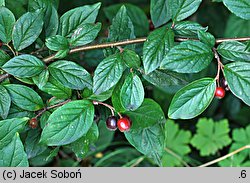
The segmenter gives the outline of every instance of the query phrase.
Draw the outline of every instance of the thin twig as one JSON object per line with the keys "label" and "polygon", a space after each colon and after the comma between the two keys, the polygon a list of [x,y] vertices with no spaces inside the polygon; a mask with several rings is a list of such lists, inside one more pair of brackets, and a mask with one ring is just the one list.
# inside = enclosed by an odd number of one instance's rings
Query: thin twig
{"label": "thin twig", "polygon": [[0,82],[1,82],[6,79],[10,77],[11,75],[7,73],[3,73],[5,74],[0,75]]}
{"label": "thin twig", "polygon": [[[99,104],[104,106],[110,109],[111,111],[112,116],[114,116],[114,114],[115,108],[108,104],[101,102],[97,101],[93,101],[94,106],[95,105],[99,105]],[[122,117],[120,114],[120,113],[117,114],[120,116],[121,119]]]}
{"label": "thin twig", "polygon": [[247,146],[244,146],[226,155],[221,157],[209,162],[199,166],[200,167],[206,167],[219,162],[236,154],[246,149],[250,149],[250,145],[245,145]]}
{"label": "thin twig", "polygon": [[142,157],[141,157],[134,163],[129,167],[134,167],[140,164],[145,158],[144,156]]}
{"label": "thin twig", "polygon": [[15,57],[16,55],[16,54],[12,47],[8,44],[3,44],[8,47],[11,52],[12,52]]}
{"label": "thin twig", "polygon": [[169,153],[169,154],[173,156],[177,159],[183,164],[187,167],[190,167],[181,157],[170,149],[166,147],[165,146],[165,151]]}
{"label": "thin twig", "polygon": [[215,58],[216,58],[217,62],[217,69],[218,67],[217,72],[216,78],[215,78],[217,82],[217,86],[219,87],[220,83],[219,85],[220,73],[220,72],[223,68],[224,66],[221,61],[220,58],[220,57],[216,49],[216,48],[211,49],[213,50]]}

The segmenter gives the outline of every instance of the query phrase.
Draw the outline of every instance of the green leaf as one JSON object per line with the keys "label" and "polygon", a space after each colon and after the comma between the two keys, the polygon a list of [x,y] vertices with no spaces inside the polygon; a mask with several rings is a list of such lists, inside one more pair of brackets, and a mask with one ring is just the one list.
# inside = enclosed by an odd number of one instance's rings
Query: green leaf
{"label": "green leaf", "polygon": [[215,38],[212,34],[208,33],[210,32],[198,31],[198,37],[200,40],[200,41],[204,43],[211,48],[215,45]]}
{"label": "green leaf", "polygon": [[90,145],[91,145],[98,139],[99,135],[99,133],[98,128],[96,123],[93,123],[91,127],[87,133],[87,134],[82,136],[82,137],[71,144],[69,146],[76,155],[78,158],[82,159],[89,153],[90,149]]}
{"label": "green leaf", "polygon": [[55,58],[57,59],[61,59],[65,58],[68,54],[70,50],[68,49],[64,50],[61,50],[56,53]]}
{"label": "green leaf", "polygon": [[31,118],[34,117],[34,113],[33,112],[24,110],[13,104],[12,103],[9,111],[8,119],[17,118],[22,118],[27,117]]}
{"label": "green leaf", "polygon": [[24,150],[24,148],[22,142],[18,133],[16,133],[9,144],[0,150],[0,167],[28,167],[29,165],[27,156]]}
{"label": "green leaf", "polygon": [[116,111],[121,113],[126,112],[126,110],[121,103],[121,99],[120,96],[121,89],[125,79],[126,75],[125,73],[123,76],[114,88],[112,95],[112,104]]}
{"label": "green leaf", "polygon": [[11,103],[11,99],[9,94],[7,90],[1,85],[0,86],[0,117],[4,118],[3,119],[7,118],[9,111]]}
{"label": "green leaf", "polygon": [[62,15],[60,19],[59,32],[60,35],[67,37],[72,35],[76,29],[81,28],[82,25],[86,23],[94,23],[98,14],[99,8],[100,10],[101,3],[97,3],[92,5],[87,5],[80,7],[75,8],[70,10]]}
{"label": "green leaf", "polygon": [[32,78],[33,82],[37,85],[39,89],[44,87],[48,81],[49,77],[49,71],[46,69],[47,70],[43,70],[39,75]]}
{"label": "green leaf", "polygon": [[156,70],[147,75],[142,75],[144,76],[142,77],[155,86],[168,93],[174,93],[176,92],[182,87],[188,83],[186,76],[182,74],[179,74],[179,73],[166,70]]}
{"label": "green leaf", "polygon": [[129,49],[124,49],[120,54],[120,56],[122,60],[126,65],[127,67],[132,68],[139,68],[141,64],[140,57],[136,54],[137,53]]}
{"label": "green leaf", "polygon": [[129,116],[129,117],[133,123],[131,129],[132,130],[138,130],[146,128],[160,123],[165,122],[165,117],[164,113],[161,108],[160,105],[153,100],[151,99],[145,99],[142,104],[137,110],[125,112],[125,114]]}
{"label": "green leaf", "polygon": [[164,132],[164,128],[162,124],[156,124],[153,126],[137,130],[130,130],[129,132],[125,132],[125,135],[130,144],[135,147],[138,151],[150,158],[158,165],[160,166],[162,165],[161,160],[164,148],[164,141],[165,137]]}
{"label": "green leaf", "polygon": [[152,21],[155,27],[158,27],[168,22],[171,18],[170,7],[169,0],[151,0],[150,3],[150,13]]}
{"label": "green leaf", "polygon": [[49,78],[47,82],[43,87],[39,88],[41,90],[47,93],[60,99],[66,99],[70,98],[72,93],[71,89],[66,87],[60,83],[55,79],[51,76],[49,76]]}
{"label": "green leaf", "polygon": [[240,42],[234,41],[227,41],[220,44],[217,49],[220,55],[224,58],[230,61],[243,61],[250,62],[250,51],[248,50],[247,49],[247,45],[244,44]]}
{"label": "green leaf", "polygon": [[5,6],[5,0],[0,0],[0,6]]}
{"label": "green leaf", "polygon": [[58,29],[59,23],[58,15],[57,10],[53,2],[49,0],[38,0],[40,1],[34,0],[29,0],[29,5],[28,3],[29,9],[29,10],[34,11],[38,9],[43,9],[44,13],[44,16],[43,21],[44,19],[44,24],[45,36],[48,37],[52,36],[56,34]]}
{"label": "green leaf", "polygon": [[[250,125],[248,125],[245,129],[243,128],[234,129],[232,135],[232,137],[234,141],[230,148],[230,152],[231,152],[240,148],[244,146],[249,145],[250,141]],[[248,152],[250,151],[242,151],[241,153],[240,151],[240,155],[244,158],[242,159],[248,158],[250,153]]]}
{"label": "green leaf", "polygon": [[73,62],[64,60],[60,60],[49,65],[49,71],[52,76],[63,85],[72,89],[76,89],[81,90],[86,87],[91,88],[92,86],[92,79],[90,75],[84,68],[77,64]]}
{"label": "green leaf", "polygon": [[111,23],[112,21],[112,20],[115,16],[123,4],[126,7],[127,13],[131,20],[134,27],[134,29],[136,37],[140,37],[148,35],[149,29],[149,24],[148,19],[144,11],[140,8],[132,4],[124,3],[120,4],[115,4],[104,8],[104,12]]}
{"label": "green leaf", "polygon": [[84,24],[80,27],[76,29],[72,35],[70,40],[71,46],[80,46],[85,45],[94,41],[101,29],[101,23],[93,24],[87,23],[85,24]]}
{"label": "green leaf", "polygon": [[69,49],[69,43],[67,39],[67,38],[64,37],[59,35],[54,35],[56,36],[48,37],[50,38],[46,39],[46,43],[45,43],[46,45],[50,50],[57,51],[68,49]]}
{"label": "green leaf", "polygon": [[129,75],[128,75],[121,89],[120,96],[122,105],[123,105],[125,109],[133,111],[140,107],[144,99],[144,95],[145,95],[143,86],[141,81],[139,77],[136,75],[132,73]]}
{"label": "green leaf", "polygon": [[112,21],[112,25],[110,26],[109,33],[109,39],[112,41],[116,41],[130,39],[135,38],[134,31],[134,27],[132,22],[129,16],[128,15],[127,11],[125,6],[122,6],[116,15],[113,19]]}
{"label": "green leaf", "polygon": [[20,51],[29,46],[34,42],[36,41],[42,31],[43,25],[43,14],[42,10],[38,10],[34,12],[28,12],[21,16],[17,21],[14,26],[12,37],[13,41],[14,48],[18,51]]}
{"label": "green leaf", "polygon": [[162,61],[160,69],[167,69],[173,71],[175,71],[181,73],[195,73],[199,72],[204,69],[209,65],[213,58],[213,53],[209,46],[208,46],[203,43],[196,41],[185,41],[174,47],[170,50],[166,56]]}
{"label": "green leaf", "polygon": [[171,12],[172,14],[172,18],[174,22],[176,21],[180,21],[184,19],[185,19],[191,15],[196,12],[202,1],[203,0],[177,0],[179,1],[173,0],[169,0]]}
{"label": "green leaf", "polygon": [[5,7],[0,6],[0,40],[5,43],[9,43],[11,40],[12,36],[12,32],[16,19],[15,21],[15,17],[11,11]]}
{"label": "green leaf", "polygon": [[153,71],[157,69],[160,65],[163,59],[169,51],[174,45],[174,34],[172,30],[165,27],[163,27],[154,31],[148,36],[147,40],[144,44],[143,49],[143,62],[145,73],[148,74]]}
{"label": "green leaf", "polygon": [[230,144],[231,140],[229,136],[229,131],[230,131],[228,122],[226,119],[221,121],[215,122],[211,119],[203,118],[201,120],[200,118],[196,126],[197,128],[196,134],[194,136],[191,141],[191,144],[199,150],[201,156],[205,156],[214,155],[217,151]]}
{"label": "green leaf", "polygon": [[250,18],[250,4],[249,0],[236,0],[238,1],[232,0],[223,0],[224,5],[233,13],[237,16],[241,17],[241,18],[249,20]]}
{"label": "green leaf", "polygon": [[11,59],[11,58],[7,53],[2,50],[0,50],[0,67],[2,67],[7,61]]}
{"label": "green leaf", "polygon": [[124,68],[124,65],[121,59],[115,54],[116,55],[112,55],[106,58],[99,64],[94,73],[93,84],[93,91],[95,94],[99,94],[108,90],[112,87],[116,85],[122,76]]}
{"label": "green leaf", "polygon": [[0,145],[1,149],[12,141],[13,136],[17,133],[15,132],[21,132],[23,131],[26,124],[29,119],[30,118],[25,117],[23,118],[16,118],[8,119],[0,121]]}
{"label": "green leaf", "polygon": [[190,119],[195,117],[202,113],[209,105],[214,97],[214,95],[216,87],[216,83],[215,79],[211,78],[205,78],[194,81],[183,88],[178,91],[175,95],[172,100],[169,108],[168,113],[169,118],[176,119]]}
{"label": "green leaf", "polygon": [[[189,145],[188,145],[191,139],[191,133],[192,132],[179,129],[179,125],[175,123],[175,122],[171,120],[167,120],[166,124],[165,125],[165,151],[162,158],[162,162],[163,166],[171,167],[174,166],[178,166],[182,165],[183,162],[180,160],[184,157],[189,153],[191,152]],[[175,153],[176,154],[180,157],[180,159],[176,158],[171,152]]]}
{"label": "green leaf", "polygon": [[43,130],[40,142],[47,144],[49,146],[59,146],[69,144],[80,138],[88,132],[93,122],[94,116],[94,108],[93,104],[89,101],[85,100],[79,100],[77,101],[73,101],[66,104],[59,108],[51,114],[48,120],[47,124]]}
{"label": "green leaf", "polygon": [[32,111],[36,111],[43,108],[44,106],[43,102],[41,98],[35,91],[28,87],[23,85],[15,84],[7,84],[9,85],[4,85],[4,86],[8,91],[11,97],[11,101],[16,105],[21,108],[25,110]]}
{"label": "green leaf", "polygon": [[225,33],[224,37],[245,37],[249,36],[250,22],[250,20],[245,20],[238,17],[233,14],[232,13],[229,17],[228,22],[227,20],[227,25],[225,29]]}
{"label": "green leaf", "polygon": [[95,94],[93,94],[87,97],[87,99],[91,100],[100,101],[100,102],[105,101],[111,97],[113,92],[113,88],[111,88],[111,89],[102,93],[97,95]]}
{"label": "green leaf", "polygon": [[40,74],[45,68],[45,66],[43,62],[37,58],[31,55],[25,54],[23,55],[17,56],[13,58],[3,65],[2,68],[4,70],[10,74],[16,76],[16,77],[25,78],[31,77]]}
{"label": "green leaf", "polygon": [[30,130],[29,130],[25,139],[25,145],[24,143],[26,153],[28,158],[29,159],[37,156],[44,152],[47,148],[47,146],[45,145],[39,144],[39,142],[41,131],[40,129],[32,129]]}
{"label": "green leaf", "polygon": [[245,103],[248,105],[250,105],[250,63],[242,62],[233,62],[235,63],[228,64],[224,66],[224,74],[226,79],[228,83],[228,85],[233,94],[239,98]]}
{"label": "green leaf", "polygon": [[175,34],[180,36],[189,37],[197,37],[198,31],[205,31],[203,32],[207,31],[208,28],[206,27],[202,27],[199,23],[195,22],[187,21],[182,21],[180,22],[176,22],[173,29]]}

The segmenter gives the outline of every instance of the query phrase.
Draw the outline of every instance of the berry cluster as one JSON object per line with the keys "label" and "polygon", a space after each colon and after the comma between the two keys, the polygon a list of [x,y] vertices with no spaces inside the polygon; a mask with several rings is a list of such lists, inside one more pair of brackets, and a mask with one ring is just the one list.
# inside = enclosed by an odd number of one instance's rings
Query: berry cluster
{"label": "berry cluster", "polygon": [[129,131],[132,124],[132,122],[128,116],[125,116],[121,118],[117,121],[117,117],[115,116],[111,116],[107,118],[106,123],[107,128],[112,131],[116,130],[117,128],[122,132],[124,132]]}
{"label": "berry cluster", "polygon": [[226,82],[225,78],[221,78],[220,81],[220,87],[217,87],[215,93],[215,97],[220,99],[224,98],[225,94],[225,91],[228,91],[229,89],[227,81]]}

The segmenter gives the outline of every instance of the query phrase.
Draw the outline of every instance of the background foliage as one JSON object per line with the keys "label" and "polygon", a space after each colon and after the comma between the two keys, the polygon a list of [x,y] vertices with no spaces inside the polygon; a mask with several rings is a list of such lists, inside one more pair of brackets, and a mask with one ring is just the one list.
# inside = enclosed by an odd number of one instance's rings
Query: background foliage
{"label": "background foliage", "polygon": [[[0,54],[0,166],[125,166],[199,166],[236,150],[250,144],[250,127],[249,122],[250,106],[250,0],[244,0],[128,0],[124,1],[114,0],[59,0],[0,0],[0,39],[3,43]],[[112,114],[105,104],[113,106],[116,114],[127,115],[132,121],[132,126],[129,132],[109,131],[106,127],[105,120]],[[250,166],[250,149],[244,150],[212,166]],[[214,98],[215,89],[225,77],[229,88],[224,99]],[[90,45],[123,41],[127,43],[117,46],[107,45],[98,50]],[[237,38],[246,37],[243,41],[230,39],[226,41],[218,38]],[[134,40],[138,38],[135,44],[128,44],[127,40]]]}

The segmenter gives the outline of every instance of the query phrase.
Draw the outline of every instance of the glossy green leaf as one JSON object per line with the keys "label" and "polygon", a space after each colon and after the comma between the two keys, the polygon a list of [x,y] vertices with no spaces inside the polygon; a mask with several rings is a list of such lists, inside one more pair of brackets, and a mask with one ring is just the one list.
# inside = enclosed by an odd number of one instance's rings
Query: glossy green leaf
{"label": "glossy green leaf", "polygon": [[2,50],[0,50],[0,67],[1,67],[9,60],[10,60],[11,57],[5,52]]}
{"label": "glossy green leaf", "polygon": [[250,62],[250,51],[248,50],[247,49],[247,45],[243,43],[235,41],[227,41],[220,44],[217,49],[220,55],[226,59],[230,61],[240,61],[245,62],[243,61]]}
{"label": "glossy green leaf", "polygon": [[168,93],[173,93],[177,92],[180,88],[187,84],[188,84],[187,77],[183,74],[166,70],[156,70],[147,75],[143,75],[143,78],[147,80],[150,83],[164,91]]}
{"label": "glossy green leaf", "polygon": [[61,50],[56,53],[55,56],[56,59],[61,59],[65,58],[68,54],[70,50],[68,49],[64,49],[66,50]]}
{"label": "glossy green leaf", "polygon": [[27,47],[34,43],[39,36],[42,30],[43,26],[43,14],[42,10],[38,10],[34,12],[28,12],[21,16],[17,21],[14,26],[12,37],[13,41],[14,48],[18,51],[22,50]]}
{"label": "glossy green leaf", "polygon": [[163,27],[154,31],[148,36],[147,40],[144,44],[143,49],[143,62],[145,73],[148,74],[153,71],[157,69],[160,65],[163,59],[169,51],[174,45],[174,34],[172,30],[165,27]]}
{"label": "glossy green leaf", "polygon": [[71,46],[80,46],[85,45],[94,41],[101,29],[101,23],[93,24],[87,23],[85,24],[84,24],[80,27],[76,29],[72,35],[70,40]]}
{"label": "glossy green leaf", "polygon": [[[180,129],[178,124],[171,120],[167,120],[166,124],[165,125],[165,152],[163,153],[162,162],[163,166],[170,167],[175,166],[179,166],[183,164],[183,161],[181,161],[185,155],[186,156],[189,153],[191,152],[191,148],[188,145],[191,139],[191,132],[189,131],[184,130]],[[172,155],[174,154],[178,155],[179,158],[175,158],[177,157]]]}
{"label": "glossy green leaf", "polygon": [[138,109],[134,111],[129,111],[124,113],[130,118],[133,123],[131,129],[132,130],[138,130],[152,126],[156,124],[162,123],[165,122],[165,116],[163,111],[162,110],[160,105],[153,100],[151,99],[145,99],[142,104]]}
{"label": "glossy green leaf", "polygon": [[233,62],[235,63],[228,64],[224,66],[224,74],[227,81],[230,89],[233,94],[239,98],[245,103],[248,105],[250,105],[250,63],[244,62]]}
{"label": "glossy green leaf", "polygon": [[0,117],[4,118],[3,119],[7,118],[9,112],[11,101],[10,95],[9,94],[7,90],[1,85],[0,86]]}
{"label": "glossy green leaf", "polygon": [[124,68],[124,64],[121,60],[117,55],[112,55],[106,58],[99,64],[94,73],[93,84],[93,91],[95,94],[99,94],[108,90],[112,87],[116,85],[122,76]]}
{"label": "glossy green leaf", "polygon": [[170,4],[169,5],[170,1],[168,0],[151,0],[150,3],[150,13],[152,21],[155,27],[158,27],[166,23],[171,19]]}
{"label": "glossy green leaf", "polygon": [[16,76],[16,77],[25,78],[31,77],[40,74],[45,68],[45,66],[43,62],[39,59],[31,55],[25,54],[23,55],[17,56],[13,58],[3,65],[2,68],[4,70],[10,74]]}
{"label": "glossy green leaf", "polygon": [[4,85],[4,86],[8,91],[11,97],[11,101],[16,105],[21,108],[25,110],[32,111],[36,111],[44,107],[44,106],[43,102],[41,98],[35,91],[28,87],[23,85],[15,84],[7,84],[9,85]]}
{"label": "glossy green leaf", "polygon": [[121,103],[120,93],[121,91],[122,86],[125,80],[126,74],[124,74],[122,78],[120,80],[116,85],[114,88],[112,95],[112,104],[116,111],[121,113],[126,112],[126,110]]}
{"label": "glossy green leaf", "polygon": [[24,142],[25,149],[28,159],[35,157],[39,155],[45,151],[48,147],[45,145],[39,144],[40,137],[41,131],[41,130],[37,128],[38,129],[33,129],[29,130],[25,139],[25,144]]}
{"label": "glossy green leaf", "polygon": [[60,99],[66,99],[70,98],[72,93],[71,89],[66,87],[51,76],[50,76],[48,80],[45,85],[40,88],[39,89],[47,93]]}
{"label": "glossy green leaf", "polygon": [[69,146],[76,155],[78,158],[82,159],[89,153],[90,149],[90,145],[91,145],[98,139],[99,135],[98,127],[96,123],[93,123],[91,127],[87,133],[87,134],[82,136],[82,137],[71,144]]}
{"label": "glossy green leaf", "polygon": [[143,86],[141,81],[139,77],[136,75],[132,73],[129,75],[128,75],[121,89],[120,96],[122,105],[123,105],[125,109],[133,111],[140,107],[144,99],[144,95],[145,95]]}
{"label": "glossy green leaf", "polygon": [[38,0],[40,1],[34,0],[29,0],[29,10],[33,11],[39,9],[43,9],[44,13],[44,19],[43,17],[44,23],[45,36],[48,37],[55,35],[57,32],[59,24],[58,14],[55,6],[53,2],[54,1],[46,0]]}
{"label": "glossy green leaf", "polygon": [[122,40],[135,38],[134,31],[134,27],[132,22],[129,16],[128,15],[127,11],[125,6],[122,6],[115,16],[112,21],[112,24],[109,29],[109,39],[112,41],[117,41]]}
{"label": "glossy green leaf", "polygon": [[50,146],[59,146],[69,144],[80,138],[88,132],[93,122],[94,116],[94,108],[93,104],[89,101],[85,100],[79,100],[77,101],[73,101],[66,104],[59,108],[51,114],[48,120],[47,124],[43,130],[40,142],[41,142]]}
{"label": "glossy green leaf", "polygon": [[63,85],[72,89],[76,89],[81,90],[86,87],[91,88],[92,86],[92,79],[90,75],[84,68],[77,64],[73,62],[64,60],[60,60],[60,61],[55,62],[48,66],[49,70],[49,71],[52,76]]}
{"label": "glossy green leaf", "polygon": [[201,42],[193,41],[185,41],[176,46],[172,48],[163,60],[160,68],[178,72],[181,73],[195,73],[199,72],[204,69],[209,65],[213,58],[213,53],[209,46],[208,46]]}
{"label": "glossy green leaf", "polygon": [[11,142],[6,146],[0,150],[0,167],[28,167],[29,165],[27,155],[24,150],[24,148],[22,142],[18,133],[15,133],[13,137]]}
{"label": "glossy green leaf", "polygon": [[60,35],[65,36],[67,37],[72,35],[76,29],[81,28],[82,25],[86,23],[94,23],[98,14],[99,8],[100,10],[101,3],[97,3],[92,5],[87,5],[80,7],[75,8],[70,10],[62,15],[60,19],[59,32]]}
{"label": "glossy green leaf", "polygon": [[34,112],[29,111],[25,110],[24,110],[20,108],[14,104],[11,104],[10,111],[9,109],[9,114],[7,119],[18,118],[22,118],[26,117],[30,118],[34,117]]}
{"label": "glossy green leaf", "polygon": [[230,144],[231,140],[229,136],[229,131],[230,131],[228,122],[227,120],[223,120],[216,122],[215,122],[211,119],[201,118],[198,122],[196,126],[197,128],[196,134],[194,136],[191,141],[191,144],[199,150],[201,156],[205,156],[214,155],[217,151]]}
{"label": "glossy green leaf", "polygon": [[29,119],[30,118],[25,117],[23,118],[16,118],[8,119],[0,121],[0,149],[1,149],[9,143],[11,142],[13,137],[16,133],[17,132],[21,132],[23,131],[26,124]]}
{"label": "glossy green leaf", "polygon": [[135,4],[122,3],[120,4],[115,4],[104,8],[104,12],[108,19],[109,19],[110,23],[121,7],[122,6],[124,5],[126,7],[127,13],[131,20],[133,25],[134,25],[134,29],[136,37],[140,37],[145,36],[148,34],[149,30],[149,24],[148,19],[145,13],[142,9],[137,6],[133,5]]}
{"label": "glossy green leaf", "polygon": [[0,0],[0,6],[5,6],[5,0]]}
{"label": "glossy green leaf", "polygon": [[140,57],[136,54],[137,53],[129,49],[124,49],[120,54],[120,56],[122,60],[126,65],[127,67],[132,68],[139,68],[141,64]]}
{"label": "glossy green leaf", "polygon": [[202,1],[203,0],[177,0],[179,1],[174,0],[170,0],[170,7],[172,15],[173,22],[174,21],[180,21],[184,19],[185,19],[191,15],[196,12]]}
{"label": "glossy green leaf", "polygon": [[162,124],[155,124],[155,125],[145,128],[137,130],[130,130],[129,132],[125,132],[125,135],[130,144],[136,148],[137,150],[153,160],[156,164],[160,166],[162,165],[161,160],[164,148],[164,143],[165,137],[164,132],[164,128]]}
{"label": "glossy green leaf", "polygon": [[11,11],[5,7],[1,6],[0,9],[0,40],[5,43],[9,43],[11,41],[12,37],[12,32],[15,22],[15,17]]}
{"label": "glossy green leaf", "polygon": [[214,48],[215,42],[215,38],[212,34],[208,33],[210,32],[198,31],[198,37],[200,40],[202,42],[212,48],[213,46]]}
{"label": "glossy green leaf", "polygon": [[233,14],[232,13],[229,17],[225,30],[225,37],[245,37],[249,36],[250,24],[250,20],[241,19],[241,18],[236,16]]}
{"label": "glossy green leaf", "polygon": [[169,118],[176,119],[190,119],[195,117],[202,113],[209,105],[214,97],[214,95],[216,87],[216,83],[215,79],[209,78],[205,78],[194,81],[183,88],[178,91],[175,95],[172,100],[169,108],[168,113]]}
{"label": "glossy green leaf", "polygon": [[176,22],[173,29],[175,34],[180,36],[191,37],[197,37],[198,31],[205,31],[203,32],[207,31],[208,28],[206,27],[202,27],[199,23],[190,21],[183,21],[179,22]]}
{"label": "glossy green leaf", "polygon": [[237,16],[241,17],[241,18],[249,20],[250,18],[250,4],[249,0],[223,0],[224,5],[233,13]]}
{"label": "glossy green leaf", "polygon": [[44,87],[46,84],[49,78],[49,72],[46,68],[46,70],[44,70],[38,75],[32,78],[33,82],[37,85],[39,89]]}
{"label": "glossy green leaf", "polygon": [[56,36],[48,37],[50,38],[46,39],[46,43],[45,43],[47,47],[51,50],[56,51],[64,50],[69,48],[69,43],[67,39],[67,38],[64,37],[59,35],[54,35]]}

